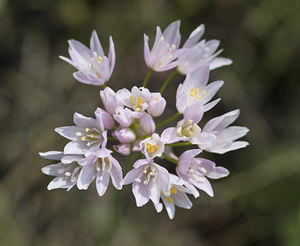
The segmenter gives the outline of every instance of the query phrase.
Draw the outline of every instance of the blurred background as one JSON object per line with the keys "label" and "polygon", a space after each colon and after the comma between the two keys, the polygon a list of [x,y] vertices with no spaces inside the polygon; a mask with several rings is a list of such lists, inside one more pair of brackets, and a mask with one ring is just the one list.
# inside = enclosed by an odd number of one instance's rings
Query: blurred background
{"label": "blurred background", "polygon": [[[31,0],[0,0],[0,116],[1,120],[0,211],[0,245],[18,246],[103,245],[178,245],[229,246],[242,245],[300,246],[300,126],[300,88],[299,84],[300,56],[300,1],[293,0],[245,1],[231,0],[154,0],[150,1],[45,0],[41,1]],[[212,181],[216,197],[210,198],[203,191],[199,199],[192,198],[194,205],[191,210],[177,209],[175,219],[170,221],[165,210],[157,215],[152,203],[137,209],[130,186],[118,193],[112,186],[102,198],[98,197],[93,183],[87,192],[79,191],[75,188],[68,192],[64,190],[47,191],[46,187],[52,178],[42,174],[40,168],[51,163],[39,157],[38,151],[62,150],[67,141],[55,133],[53,128],[72,124],[72,116],[75,111],[92,117],[94,109],[101,104],[99,97],[99,88],[78,83],[72,76],[75,69],[59,59],[59,55],[67,56],[67,40],[73,38],[88,45],[92,29],[97,30],[105,50],[107,50],[109,34],[114,38],[117,56],[116,68],[108,85],[115,90],[141,84],[147,71],[143,58],[143,33],[149,34],[151,46],[155,36],[155,28],[158,24],[163,30],[171,21],[181,19],[181,32],[184,40],[201,22],[206,25],[205,39],[219,39],[224,50],[223,55],[234,60],[233,65],[212,71],[210,81],[221,79],[226,82],[218,93],[222,100],[203,120],[240,108],[241,114],[236,124],[249,127],[250,131],[245,139],[251,143],[247,148],[222,155],[204,154],[210,159],[230,170],[231,175],[224,179]],[[175,113],[174,100],[177,85],[185,78],[177,75],[164,95],[168,102],[165,118]],[[152,91],[157,91],[169,73],[154,73],[148,85]]]}

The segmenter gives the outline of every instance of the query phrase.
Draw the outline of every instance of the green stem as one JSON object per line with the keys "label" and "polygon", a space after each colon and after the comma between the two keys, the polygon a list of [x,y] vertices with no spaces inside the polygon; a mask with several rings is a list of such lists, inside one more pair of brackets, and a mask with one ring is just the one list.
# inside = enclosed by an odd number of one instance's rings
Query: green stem
{"label": "green stem", "polygon": [[184,146],[188,146],[193,145],[189,142],[177,142],[179,143],[166,144],[169,146],[175,147]]}
{"label": "green stem", "polygon": [[107,140],[114,141],[118,141],[115,137],[109,136],[108,135]]}
{"label": "green stem", "polygon": [[177,112],[177,113],[172,116],[169,118],[158,124],[157,124],[156,128],[158,128],[166,124],[176,118],[181,114]]}
{"label": "green stem", "polygon": [[164,158],[169,161],[177,165],[177,161],[171,158],[164,153],[163,154]]}
{"label": "green stem", "polygon": [[166,87],[172,79],[173,77],[179,73],[176,69],[173,73],[171,73],[163,83],[159,91],[161,93],[162,95],[162,93]]}
{"label": "green stem", "polygon": [[150,69],[149,70],[143,82],[143,83],[142,87],[146,87],[149,79],[153,71],[154,70]]}

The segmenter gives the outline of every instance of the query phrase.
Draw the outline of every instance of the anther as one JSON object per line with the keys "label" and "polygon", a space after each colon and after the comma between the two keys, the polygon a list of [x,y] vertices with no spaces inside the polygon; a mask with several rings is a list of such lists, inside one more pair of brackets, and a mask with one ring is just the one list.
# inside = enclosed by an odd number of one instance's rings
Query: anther
{"label": "anther", "polygon": [[207,170],[203,167],[201,167],[200,170],[204,175],[207,174]]}

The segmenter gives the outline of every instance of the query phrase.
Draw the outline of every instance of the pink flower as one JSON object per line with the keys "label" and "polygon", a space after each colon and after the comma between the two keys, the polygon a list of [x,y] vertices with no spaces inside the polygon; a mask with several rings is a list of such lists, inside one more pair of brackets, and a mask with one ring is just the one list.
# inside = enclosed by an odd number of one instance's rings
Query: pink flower
{"label": "pink flower", "polygon": [[114,68],[115,64],[115,54],[114,43],[112,37],[109,38],[109,53],[107,58],[104,53],[102,47],[97,34],[94,29],[90,41],[90,49],[81,43],[75,40],[69,40],[69,54],[71,59],[61,56],[60,58],[75,67],[80,71],[73,73],[74,78],[80,82],[87,84],[95,85],[100,86],[107,82],[110,78]]}
{"label": "pink flower", "polygon": [[[209,66],[210,70],[223,66],[232,64],[232,60],[221,57],[220,58],[216,57],[222,52],[222,50],[216,51],[220,43],[218,40],[213,40],[207,41],[203,40],[186,50],[182,56],[178,59],[178,63],[179,63],[177,67],[178,71],[182,74],[186,74],[190,71],[192,71],[200,67]],[[203,30],[204,32],[204,27]]]}
{"label": "pink flower", "polygon": [[139,159],[134,164],[134,169],[128,172],[123,181],[123,184],[126,185],[132,183],[132,190],[135,197],[137,206],[139,207],[145,205],[150,199],[156,205],[158,204],[161,192],[168,194],[171,187],[170,184],[170,177],[169,173],[166,169],[155,163],[154,163],[152,159]]}
{"label": "pink flower", "polygon": [[114,125],[114,122],[111,116],[105,111],[102,109],[98,108],[95,112],[96,119],[84,116],[78,113],[74,113],[74,120],[75,126],[71,126],[59,127],[54,130],[67,139],[72,140],[64,147],[64,154],[83,154],[88,155],[92,151],[97,148],[101,145],[102,147],[106,146],[107,140],[107,133],[106,129],[112,129]]}
{"label": "pink flower", "polygon": [[180,25],[180,21],[175,21],[170,24],[162,34],[160,27],[157,27],[156,32],[156,36],[154,44],[152,50],[150,51],[148,42],[149,40],[148,36],[144,33],[144,56],[147,66],[158,72],[169,70],[177,66],[177,58],[182,54],[183,50],[179,49],[181,37],[179,30]]}
{"label": "pink flower", "polygon": [[[169,217],[171,219],[173,219],[175,215],[175,206],[181,207],[182,208],[189,209],[192,207],[192,203],[188,197],[186,193],[190,194],[191,192],[184,186],[185,182],[181,179],[175,175],[171,174],[170,173],[170,177],[171,187],[168,195],[163,192],[161,192],[161,198],[166,209]],[[160,203],[157,205],[155,205],[157,212],[161,212],[162,208],[162,204]]]}
{"label": "pink flower", "polygon": [[155,133],[150,137],[145,139],[140,142],[139,145],[141,151],[146,157],[147,158],[152,158],[161,156],[164,151],[164,144],[165,144],[159,136],[159,135]]}
{"label": "pink flower", "polygon": [[193,150],[188,150],[183,153],[179,158],[178,163],[176,170],[177,174],[181,178],[186,182],[185,184],[188,189],[192,192],[195,197],[199,197],[199,193],[196,188],[205,191],[208,195],[213,196],[213,191],[210,182],[206,178],[206,177],[214,179],[225,177],[229,174],[228,170],[222,167],[216,167],[214,162],[203,158],[194,158],[202,151],[198,149],[191,149]]}
{"label": "pink flower", "polygon": [[82,155],[67,155],[62,152],[56,151],[47,151],[49,152],[39,153],[42,158],[59,161],[58,163],[46,166],[42,168],[42,172],[47,175],[56,177],[49,183],[47,189],[49,190],[63,188],[61,189],[66,189],[69,191],[72,187],[76,185],[81,168],[81,167],[77,162],[85,157]]}
{"label": "pink flower", "polygon": [[209,152],[223,154],[230,151],[246,147],[249,143],[245,141],[234,141],[246,135],[249,129],[245,127],[233,126],[227,127],[231,124],[238,118],[239,114],[239,110],[234,110],[218,117],[214,118],[207,122],[203,129],[203,134],[209,134],[216,139],[208,145],[204,143],[199,144],[200,148]]}
{"label": "pink flower", "polygon": [[216,81],[211,83],[207,85],[208,80],[209,76],[209,69],[206,65],[206,67],[201,67],[198,69],[188,73],[184,82],[178,86],[176,97],[176,106],[179,113],[183,113],[185,111],[186,107],[190,105],[195,104],[199,105],[199,107],[203,107],[204,112],[208,111],[218,103],[219,99],[215,100],[212,102],[208,103],[216,93],[223,84],[223,81]]}
{"label": "pink flower", "polygon": [[111,156],[112,151],[102,148],[97,150],[92,153],[86,158],[77,162],[83,167],[79,175],[77,185],[80,190],[82,189],[86,190],[94,179],[96,179],[96,185],[97,191],[100,196],[104,195],[108,187],[110,178],[112,179],[112,182],[116,189],[122,189],[121,179],[122,181],[122,169],[119,163],[116,159]]}

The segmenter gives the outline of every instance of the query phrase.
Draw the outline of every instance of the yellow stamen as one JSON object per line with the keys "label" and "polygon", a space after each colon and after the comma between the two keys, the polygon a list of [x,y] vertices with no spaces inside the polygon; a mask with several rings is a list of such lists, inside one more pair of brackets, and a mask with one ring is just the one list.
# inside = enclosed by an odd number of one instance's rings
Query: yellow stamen
{"label": "yellow stamen", "polygon": [[84,137],[81,137],[81,140],[85,141],[87,139],[84,135]]}
{"label": "yellow stamen", "polygon": [[159,147],[156,143],[156,145],[153,145],[149,143],[146,144],[147,148],[147,152],[150,153],[152,153],[156,151]]}
{"label": "yellow stamen", "polygon": [[194,92],[190,92],[190,94],[193,98],[195,95],[195,93]]}
{"label": "yellow stamen", "polygon": [[171,184],[170,194],[177,194],[178,192],[174,187],[174,186],[175,185]]}
{"label": "yellow stamen", "polygon": [[133,98],[134,97],[130,96],[130,100],[133,100]]}
{"label": "yellow stamen", "polygon": [[191,87],[190,92],[193,92],[194,90],[194,88],[192,88]]}
{"label": "yellow stamen", "polygon": [[201,97],[199,94],[197,97],[197,99],[198,101]]}
{"label": "yellow stamen", "polygon": [[141,104],[143,104],[144,103],[143,98],[139,97],[137,99],[136,97],[134,104],[137,108],[141,108]]}
{"label": "yellow stamen", "polygon": [[199,89],[197,88],[196,87],[195,93],[198,94],[199,93]]}
{"label": "yellow stamen", "polygon": [[89,132],[91,130],[89,128],[85,128],[85,132]]}
{"label": "yellow stamen", "polygon": [[102,61],[102,57],[100,56],[98,56],[98,61],[101,62]]}
{"label": "yellow stamen", "polygon": [[170,197],[168,197],[168,202],[172,203],[173,201],[174,200]]}

